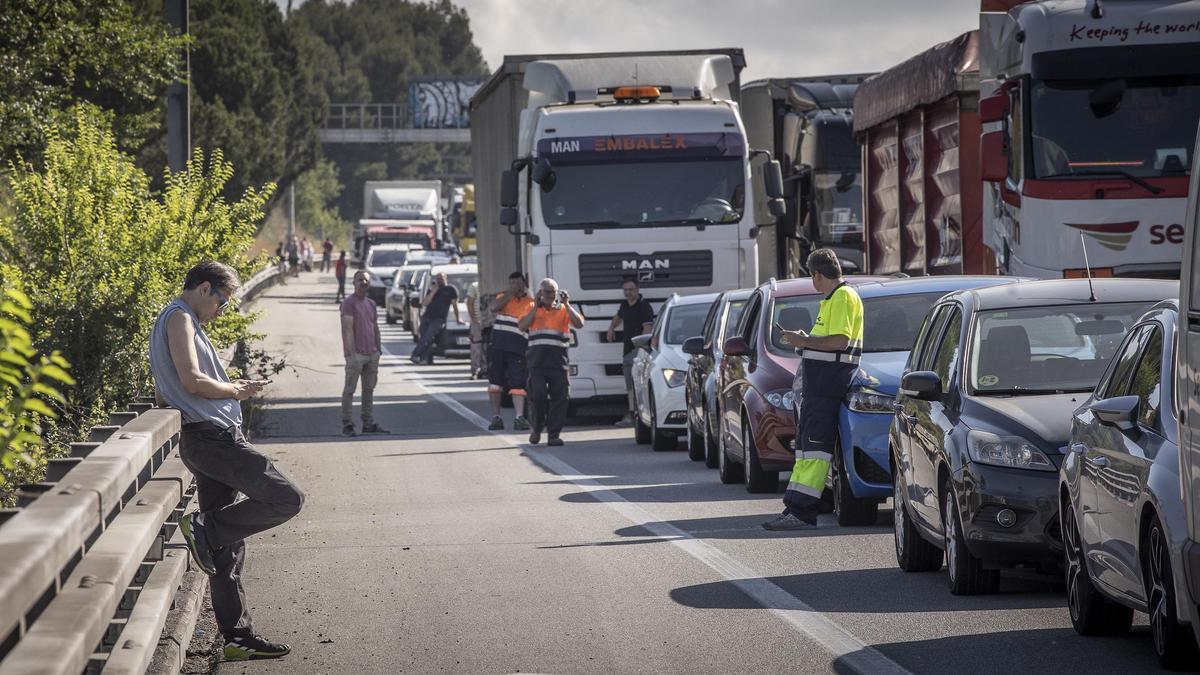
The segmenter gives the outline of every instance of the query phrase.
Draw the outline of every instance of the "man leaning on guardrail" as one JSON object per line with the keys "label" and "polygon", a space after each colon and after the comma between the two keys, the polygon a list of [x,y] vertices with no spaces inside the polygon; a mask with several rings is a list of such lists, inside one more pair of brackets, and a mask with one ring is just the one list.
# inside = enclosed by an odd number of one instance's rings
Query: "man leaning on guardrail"
{"label": "man leaning on guardrail", "polygon": [[[206,261],[188,271],[181,294],[160,312],[152,332],[150,356],[158,403],[180,410],[183,422],[180,443],[180,458],[196,477],[199,511],[183,516],[179,525],[195,563],[211,577],[210,590],[216,620],[225,640],[224,653],[225,660],[277,658],[290,653],[289,645],[270,642],[254,632],[241,579],[247,537],[284,523],[300,511],[305,497],[298,487],[274,466],[273,462],[247,442],[243,434],[240,402],[260,391],[270,380],[230,380],[202,326],[221,314],[240,285],[235,270],[219,262]],[[238,492],[247,497],[236,502]]]}

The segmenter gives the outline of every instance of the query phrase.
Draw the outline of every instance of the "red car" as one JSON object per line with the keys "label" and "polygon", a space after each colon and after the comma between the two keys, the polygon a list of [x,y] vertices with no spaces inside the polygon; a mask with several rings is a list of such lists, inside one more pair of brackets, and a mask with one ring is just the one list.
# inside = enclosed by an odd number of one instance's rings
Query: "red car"
{"label": "red car", "polygon": [[[788,330],[811,330],[817,315],[822,297],[809,278],[769,282],[757,288],[747,301],[736,331],[731,331],[725,342],[721,381],[725,385],[719,397],[718,466],[722,483],[744,481],[748,492],[772,492],[778,489],[780,471],[790,471],[794,463],[795,408],[791,386],[800,362],[793,349],[781,343],[777,324]],[[846,280],[849,285],[856,285],[885,280],[886,277],[850,276]]]}

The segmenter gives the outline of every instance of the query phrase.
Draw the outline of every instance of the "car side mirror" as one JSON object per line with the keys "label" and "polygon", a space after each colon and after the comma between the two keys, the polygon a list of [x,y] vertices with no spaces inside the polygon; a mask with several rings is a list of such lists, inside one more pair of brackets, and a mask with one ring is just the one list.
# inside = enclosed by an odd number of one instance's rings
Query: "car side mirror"
{"label": "car side mirror", "polygon": [[651,335],[647,334],[644,334],[631,338],[631,342],[635,348],[650,351]]}
{"label": "car side mirror", "polygon": [[1134,420],[1139,402],[1139,397],[1132,395],[1128,395],[1099,400],[1092,403],[1089,407],[1094,416],[1103,424],[1114,426],[1123,431],[1130,431],[1136,428]]}
{"label": "car side mirror", "polygon": [[702,355],[704,352],[704,340],[702,336],[695,336],[685,340],[682,346],[682,351],[687,354],[694,356]]}
{"label": "car side mirror", "polygon": [[729,337],[724,343],[723,348],[724,354],[730,356],[744,356],[749,355],[750,351],[749,347],[745,339],[740,336]]}
{"label": "car side mirror", "polygon": [[901,380],[900,391],[906,395],[919,400],[933,401],[941,398],[942,394],[941,379],[937,374],[931,371],[914,371],[905,374]]}

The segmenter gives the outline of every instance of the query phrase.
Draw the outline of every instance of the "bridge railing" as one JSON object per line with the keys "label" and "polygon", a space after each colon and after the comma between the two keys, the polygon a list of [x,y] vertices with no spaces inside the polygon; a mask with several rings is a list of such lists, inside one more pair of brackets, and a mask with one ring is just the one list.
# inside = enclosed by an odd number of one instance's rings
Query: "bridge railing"
{"label": "bridge railing", "polygon": [[405,105],[394,103],[331,103],[324,127],[328,129],[401,129],[408,127],[408,113]]}

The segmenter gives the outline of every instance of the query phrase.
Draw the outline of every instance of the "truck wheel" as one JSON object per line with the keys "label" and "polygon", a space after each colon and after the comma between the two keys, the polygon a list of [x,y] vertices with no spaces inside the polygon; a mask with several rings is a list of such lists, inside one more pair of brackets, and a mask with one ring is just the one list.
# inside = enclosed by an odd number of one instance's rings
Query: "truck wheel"
{"label": "truck wheel", "polygon": [[904,572],[930,572],[939,570],[942,566],[943,552],[920,535],[908,514],[906,502],[899,472],[894,472],[893,478],[894,524],[894,537],[896,556],[898,565]]}
{"label": "truck wheel", "polygon": [[677,437],[673,435],[666,433],[658,426],[658,421],[653,389],[652,388],[647,391],[647,396],[649,400],[651,424],[650,428],[651,432],[651,444],[654,451],[658,452],[671,451],[677,449]]}
{"label": "truck wheel", "polygon": [[1161,667],[1168,670],[1189,669],[1197,664],[1196,655],[1196,644],[1189,626],[1181,625],[1176,612],[1176,592],[1171,564],[1171,552],[1166,533],[1157,516],[1155,516],[1140,546],[1150,625],[1154,648]]}
{"label": "truck wheel", "polygon": [[734,462],[727,451],[724,441],[723,429],[718,428],[718,448],[717,452],[718,458],[718,470],[721,483],[726,484],[733,484],[743,481],[744,475],[744,467],[740,464]]}
{"label": "truck wheel", "polygon": [[833,456],[832,486],[833,500],[833,512],[838,524],[842,526],[861,526],[872,525],[877,521],[878,503],[875,499],[862,499],[855,497],[849,483],[844,454],[838,442],[835,446]]}
{"label": "truck wheel", "polygon": [[1060,510],[1060,523],[1064,541],[1067,595],[1069,612],[1074,629],[1081,635],[1119,635],[1129,631],[1133,618],[1133,610],[1110,600],[1101,593],[1092,582],[1088,571],[1077,524],[1077,518],[1072,503],[1065,499]]}
{"label": "truck wheel", "polygon": [[966,540],[963,534],[957,501],[953,488],[948,483],[943,490],[943,528],[945,544],[945,556],[950,592],[955,595],[978,595],[995,593],[999,586],[999,570],[991,570],[983,568],[983,561],[971,554],[966,545]]}
{"label": "truck wheel", "polygon": [[747,492],[752,493],[768,493],[777,491],[779,480],[778,472],[764,470],[761,465],[754,440],[748,423],[743,423],[742,434],[743,458],[743,468],[744,480]]}

